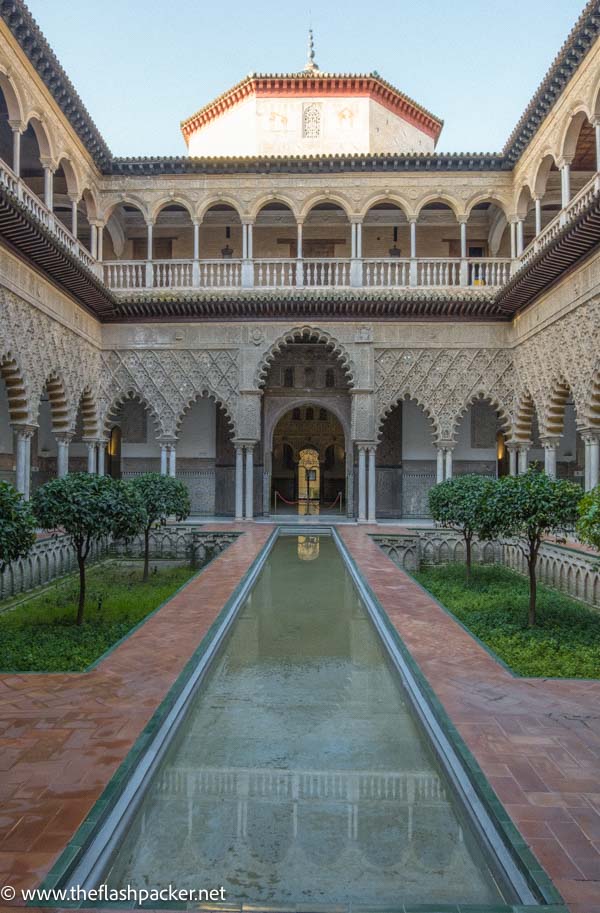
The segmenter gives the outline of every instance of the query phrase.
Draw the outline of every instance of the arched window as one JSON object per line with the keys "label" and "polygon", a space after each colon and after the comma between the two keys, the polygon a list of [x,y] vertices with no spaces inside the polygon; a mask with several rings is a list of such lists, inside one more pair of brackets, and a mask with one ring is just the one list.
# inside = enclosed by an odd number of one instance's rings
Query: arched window
{"label": "arched window", "polygon": [[284,369],[284,375],[283,386],[287,388],[294,388],[294,369],[290,367]]}
{"label": "arched window", "polygon": [[314,411],[312,407],[308,407],[306,410],[306,414],[305,417],[307,421],[313,421],[314,419]]}
{"label": "arched window", "polygon": [[301,413],[300,408],[297,407],[293,409],[292,418],[295,421],[299,421],[301,418]]}
{"label": "arched window", "polygon": [[315,380],[315,369],[312,367],[307,367],[304,372],[305,378],[305,387],[313,387]]}
{"label": "arched window", "polygon": [[327,411],[323,408],[321,408],[319,412],[319,420],[322,421],[327,421]]}
{"label": "arched window", "polygon": [[321,133],[321,115],[320,106],[316,104],[309,104],[304,107],[303,114],[303,137],[311,139],[319,138]]}
{"label": "arched window", "polygon": [[335,373],[333,368],[329,368],[326,370],[325,381],[325,386],[330,388],[335,386]]}

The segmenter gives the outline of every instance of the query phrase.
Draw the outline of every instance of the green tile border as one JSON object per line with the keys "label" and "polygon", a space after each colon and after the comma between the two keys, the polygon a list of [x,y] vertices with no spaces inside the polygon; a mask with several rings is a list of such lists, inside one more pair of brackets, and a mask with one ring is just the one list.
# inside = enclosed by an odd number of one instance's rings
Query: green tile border
{"label": "green tile border", "polygon": [[[418,686],[442,731],[460,758],[466,773],[476,793],[494,822],[506,845],[532,890],[543,899],[539,905],[509,905],[505,908],[512,913],[529,913],[535,911],[549,913],[568,913],[565,903],[549,876],[530,850],[528,844],[510,817],[434,690],[361,571],[348,545],[336,530],[334,538],[341,540],[348,559],[377,610],[388,632],[415,679]],[[459,905],[460,913],[467,913],[469,906]],[[489,913],[489,909],[482,905],[477,912]],[[389,559],[400,572],[409,575]],[[368,533],[370,539],[376,534]],[[424,588],[420,587],[423,592],[428,593]]]}
{"label": "green tile border", "polygon": [[[42,890],[57,887],[69,874],[87,846],[95,830],[108,813],[141,756],[147,749],[153,737],[185,686],[198,662],[212,642],[220,625],[237,599],[246,582],[267,550],[271,548],[278,531],[273,530],[246,571],[239,580],[232,593],[206,632],[198,646],[176,679],[97,800],[86,817],[38,887]],[[48,902],[36,901],[27,906],[57,906]],[[75,908],[95,906],[82,902],[71,904]],[[65,906],[61,900],[60,906]]]}
{"label": "green tile border", "polygon": [[[35,671],[31,670],[21,671],[0,669],[0,676],[8,676],[12,675],[19,676],[72,676],[85,675],[94,670],[115,650],[132,636],[150,619],[204,572],[214,561],[227,551],[232,542],[199,568],[182,584],[157,606],[141,619],[127,632],[98,657],[89,664],[85,669],[77,671],[70,670],[58,671]],[[111,557],[95,563],[90,567],[94,567],[113,561],[143,561],[143,558],[124,557]],[[243,535],[243,531],[227,531],[227,534],[235,535],[236,539]],[[64,580],[72,574],[68,574],[56,579]],[[180,560],[178,559],[154,559],[158,560]],[[41,595],[42,590],[34,595]]]}
{"label": "green tile border", "polygon": [[[376,540],[380,533],[368,533],[369,537],[396,568],[407,575],[415,585],[424,593],[447,615],[471,637],[490,657],[507,671],[514,679],[538,681],[563,682],[600,682],[600,678],[595,678],[534,675],[527,675],[517,672],[490,647],[474,633],[470,630],[468,626],[449,609],[429,590],[418,581],[411,572],[400,567],[390,556],[386,554],[382,546]],[[518,572],[499,563],[498,566],[521,577]],[[539,582],[538,587],[554,590],[556,589]],[[588,607],[589,611],[594,612],[594,608],[585,603],[581,602],[582,607]],[[559,590],[555,591],[567,598],[573,598]],[[460,562],[447,562],[447,564],[456,564]],[[396,538],[403,538],[399,534]],[[579,602],[574,599],[575,604]]]}

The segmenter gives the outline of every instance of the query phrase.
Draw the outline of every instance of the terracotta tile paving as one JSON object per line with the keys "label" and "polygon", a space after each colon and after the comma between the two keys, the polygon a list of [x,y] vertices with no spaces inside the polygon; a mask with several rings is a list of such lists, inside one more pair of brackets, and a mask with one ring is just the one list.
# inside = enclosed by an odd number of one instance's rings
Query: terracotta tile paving
{"label": "terracotta tile paving", "polygon": [[[600,682],[552,681],[513,678],[480,647],[368,538],[374,527],[339,526],[339,530],[359,566],[522,833],[569,904],[572,913],[600,913]],[[90,673],[67,675],[0,675],[0,882],[30,888],[40,881],[81,823],[273,529],[264,524],[215,524],[205,528],[240,529],[246,533],[184,590]],[[385,526],[386,534],[400,529]]]}
{"label": "terracotta tile paving", "polygon": [[[381,527],[341,526],[337,527],[351,554],[519,829],[567,902],[572,913],[600,913],[600,681],[553,680],[514,678],[447,615],[406,573],[399,569],[369,537],[369,532],[383,532]],[[397,531],[386,525],[385,533]]]}
{"label": "terracotta tile paving", "polygon": [[244,532],[222,555],[90,673],[56,674],[0,675],[0,884],[10,884],[17,890],[35,886],[43,878],[93,805],[244,574],[268,538],[272,526],[238,523],[204,525],[205,529],[238,529]]}

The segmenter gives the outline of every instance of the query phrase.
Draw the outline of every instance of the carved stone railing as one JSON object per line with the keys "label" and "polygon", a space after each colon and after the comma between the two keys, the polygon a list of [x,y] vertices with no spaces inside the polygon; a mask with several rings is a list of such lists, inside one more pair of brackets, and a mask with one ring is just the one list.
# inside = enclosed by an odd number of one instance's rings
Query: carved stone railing
{"label": "carved stone railing", "polygon": [[[10,598],[73,572],[77,567],[76,555],[66,534],[40,538],[26,557],[10,563],[0,575],[0,599]],[[89,560],[94,561],[106,556],[109,550],[108,541],[92,544]]]}
{"label": "carved stone railing", "polygon": [[596,173],[578,192],[565,208],[560,210],[555,216],[530,243],[524,251],[518,263],[519,268],[528,264],[536,255],[543,248],[554,240],[570,222],[577,218],[584,209],[591,203],[594,198],[600,194],[600,173]]}
{"label": "carved stone railing", "polygon": [[[540,550],[537,573],[540,582],[558,589],[571,597],[596,607],[600,607],[600,556],[580,550],[545,541]],[[398,566],[409,572],[417,571],[422,564],[441,564],[465,561],[465,548],[462,536],[452,530],[434,528],[430,529],[415,529],[403,534],[376,534],[372,538]],[[474,563],[490,564],[499,563],[523,574],[527,573],[526,561],[516,540],[506,540],[491,542],[473,541],[472,556]]]}
{"label": "carved stone railing", "polygon": [[84,246],[63,224],[45,204],[27,185],[22,179],[17,177],[9,166],[0,158],[0,184],[16,197],[29,213],[49,231],[65,247],[87,267],[95,273],[99,275],[99,265],[92,255]]}
{"label": "carved stone railing", "polygon": [[[43,585],[75,571],[77,567],[76,556],[67,536],[59,535],[43,537],[37,541],[27,557],[9,564],[0,575],[0,600],[11,598]],[[204,530],[200,527],[175,524],[169,524],[150,531],[150,558],[156,559],[187,560],[195,566],[200,566],[227,548],[239,536],[238,532]],[[143,553],[143,540],[141,536],[128,543],[110,543],[106,540],[92,545],[89,561],[94,562],[110,556],[140,558]]]}

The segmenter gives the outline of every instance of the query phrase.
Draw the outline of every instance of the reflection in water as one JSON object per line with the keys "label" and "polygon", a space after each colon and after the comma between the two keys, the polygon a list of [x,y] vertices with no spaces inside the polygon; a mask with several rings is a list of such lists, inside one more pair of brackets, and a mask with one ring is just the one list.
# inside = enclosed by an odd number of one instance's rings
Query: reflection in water
{"label": "reflection in water", "polygon": [[297,548],[298,558],[304,561],[311,561],[318,558],[320,549],[320,536],[307,536],[301,535],[297,537],[298,544]]}
{"label": "reflection in water", "polygon": [[[502,898],[425,738],[412,717],[407,698],[360,603],[333,541],[328,537],[280,537],[214,666],[152,785],[106,879],[113,888],[125,885],[190,888],[224,886],[228,902],[272,904],[364,905],[397,908],[407,903],[498,903]],[[308,575],[304,557],[310,550],[312,559]]]}

